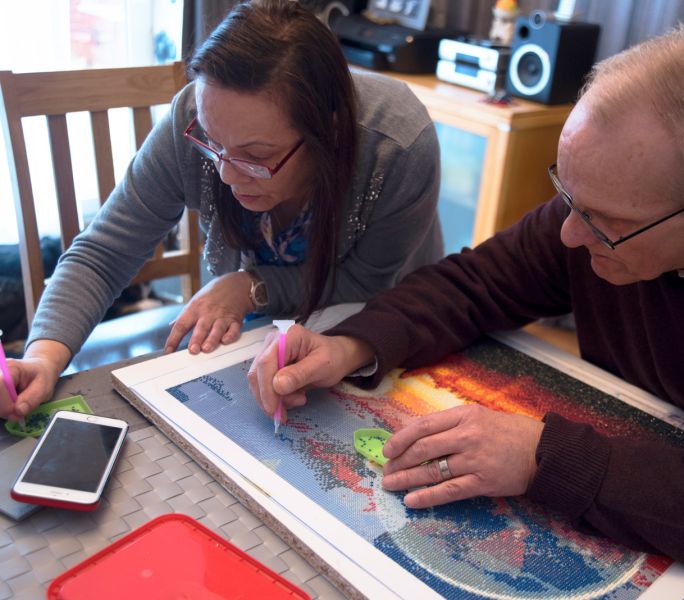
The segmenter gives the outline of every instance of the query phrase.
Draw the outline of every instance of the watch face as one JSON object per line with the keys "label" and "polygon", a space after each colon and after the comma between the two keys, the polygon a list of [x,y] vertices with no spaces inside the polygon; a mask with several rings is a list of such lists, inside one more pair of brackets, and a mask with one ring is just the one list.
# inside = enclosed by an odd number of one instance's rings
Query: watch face
{"label": "watch face", "polygon": [[257,309],[266,306],[268,303],[267,299],[266,286],[264,280],[258,280],[252,279],[250,291],[250,298]]}

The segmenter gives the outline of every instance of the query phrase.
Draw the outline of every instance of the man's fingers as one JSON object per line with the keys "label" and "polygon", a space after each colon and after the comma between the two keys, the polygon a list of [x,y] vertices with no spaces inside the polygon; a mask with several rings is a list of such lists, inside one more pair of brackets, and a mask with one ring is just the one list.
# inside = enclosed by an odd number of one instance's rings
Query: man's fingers
{"label": "man's fingers", "polygon": [[[389,458],[396,458],[400,456],[419,440],[448,430],[457,426],[462,421],[465,406],[460,406],[451,409],[428,415],[414,420],[391,437],[385,445],[383,451],[384,455]],[[426,446],[420,446],[412,451],[416,459],[420,462],[433,458],[439,454],[429,454]],[[420,456],[421,452],[424,456]]]}
{"label": "man's fingers", "polygon": [[439,433],[418,439],[407,448],[403,453],[396,457],[389,460],[384,467],[384,474],[388,475],[392,473],[420,465],[437,458],[458,452],[460,449],[459,441],[454,434],[453,430],[439,432]]}
{"label": "man's fingers", "polygon": [[314,358],[307,356],[299,362],[285,367],[277,372],[273,380],[273,386],[276,393],[283,396],[286,396],[300,390],[308,389],[316,380],[320,366],[320,362]]}
{"label": "man's fingers", "polygon": [[292,408],[304,406],[307,402],[306,394],[304,390],[299,390],[293,393],[282,397],[283,405],[289,407],[287,408]]}
{"label": "man's fingers", "polygon": [[273,388],[273,378],[277,368],[277,336],[268,336],[260,351],[253,361],[248,373],[248,381],[252,393],[264,412],[267,414],[272,415],[277,407],[278,397]]}
{"label": "man's fingers", "polygon": [[247,375],[248,382],[250,390],[257,403],[264,412],[266,412],[263,402],[262,402],[260,390],[258,383],[257,373],[255,369],[250,368]]}
{"label": "man's fingers", "polygon": [[388,474],[384,474],[382,482],[382,487],[387,490],[394,491],[407,490],[422,486],[438,483],[443,479],[436,461],[429,461],[420,465]]}
{"label": "man's fingers", "polygon": [[456,501],[474,497],[481,495],[479,487],[479,480],[474,474],[468,474],[463,476],[450,479],[436,485],[409,492],[404,498],[405,505],[410,508],[426,508],[445,504]]}
{"label": "man's fingers", "polygon": [[299,325],[294,325],[288,330],[286,344],[286,366],[278,370],[278,344],[280,336],[275,332],[267,337],[248,374],[249,385],[254,396],[267,414],[273,415],[280,399],[286,408],[304,405],[307,401],[305,391],[311,387],[327,386],[334,376],[329,373],[331,364],[335,364],[331,358],[329,339],[312,333]]}

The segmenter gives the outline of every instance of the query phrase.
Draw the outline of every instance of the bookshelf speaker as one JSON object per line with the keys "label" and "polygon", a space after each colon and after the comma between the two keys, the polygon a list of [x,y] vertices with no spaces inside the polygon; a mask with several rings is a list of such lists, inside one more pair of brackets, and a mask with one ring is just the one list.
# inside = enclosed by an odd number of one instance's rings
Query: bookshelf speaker
{"label": "bookshelf speaker", "polygon": [[506,90],[515,96],[546,104],[560,104],[574,101],[594,61],[600,29],[599,25],[588,23],[552,21],[547,19],[544,13],[536,12],[527,17],[519,17],[516,22],[506,83]]}

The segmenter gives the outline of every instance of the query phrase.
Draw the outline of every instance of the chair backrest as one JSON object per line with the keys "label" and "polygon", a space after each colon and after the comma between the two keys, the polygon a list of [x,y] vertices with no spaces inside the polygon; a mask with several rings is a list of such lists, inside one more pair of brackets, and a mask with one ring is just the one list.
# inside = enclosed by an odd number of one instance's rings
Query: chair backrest
{"label": "chair backrest", "polygon": [[[34,198],[22,118],[34,116],[46,116],[63,250],[67,249],[80,230],[66,114],[87,111],[90,115],[100,204],[104,203],[115,185],[113,156],[108,109],[129,107],[132,111],[136,149],[140,147],[152,127],[151,107],[169,103],[174,95],[186,82],[183,63],[177,62],[168,65],[130,68],[116,68],[36,73],[15,73],[0,70],[0,114],[4,131],[18,223],[22,272],[28,321],[30,325],[45,284]],[[200,247],[198,221],[196,212],[186,211],[180,228],[180,249],[167,251],[161,243],[154,255],[141,269],[132,283],[181,275],[185,302],[200,288]]]}

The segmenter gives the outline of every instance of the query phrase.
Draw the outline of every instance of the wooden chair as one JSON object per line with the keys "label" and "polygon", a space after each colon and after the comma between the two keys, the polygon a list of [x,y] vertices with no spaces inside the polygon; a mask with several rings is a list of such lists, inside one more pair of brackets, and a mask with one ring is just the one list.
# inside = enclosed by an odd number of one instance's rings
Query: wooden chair
{"label": "wooden chair", "polygon": [[[62,244],[64,251],[80,231],[66,118],[67,113],[88,111],[91,119],[100,203],[104,203],[115,185],[108,109],[126,107],[132,108],[136,148],[140,146],[152,128],[151,106],[169,103],[173,96],[186,82],[183,65],[179,62],[163,66],[17,74],[0,71],[0,90],[2,94],[2,117],[5,133],[19,229],[22,270],[26,300],[27,317],[30,324],[44,287],[44,275],[31,179],[21,118],[43,114],[47,119],[60,222]],[[161,245],[133,282],[145,281],[179,275],[184,277],[184,297],[185,301],[199,289],[199,248],[197,216],[191,212],[185,216],[182,226],[180,250],[167,253]]]}
{"label": "wooden chair", "polygon": [[[63,250],[67,249],[80,230],[66,114],[76,112],[89,112],[91,121],[100,204],[104,203],[115,185],[115,181],[108,110],[128,106],[132,112],[136,149],[140,147],[152,127],[151,107],[169,103],[173,96],[186,82],[183,63],[177,62],[169,65],[158,66],[33,73],[0,72],[1,111],[18,223],[22,271],[27,317],[30,326],[45,284],[33,191],[22,118],[41,115],[46,117],[50,144]],[[180,250],[166,251],[162,244],[145,264],[132,283],[182,275],[184,301],[188,300],[200,287],[200,248],[198,218],[195,212],[186,211],[181,223]]]}

